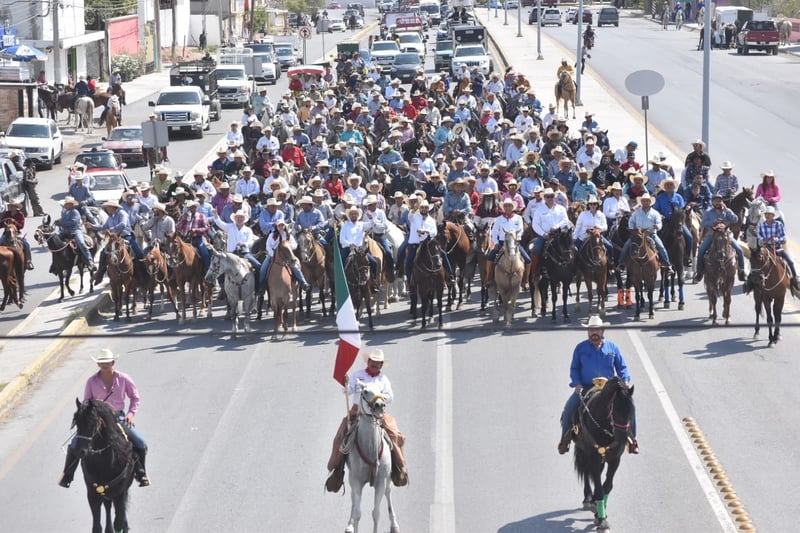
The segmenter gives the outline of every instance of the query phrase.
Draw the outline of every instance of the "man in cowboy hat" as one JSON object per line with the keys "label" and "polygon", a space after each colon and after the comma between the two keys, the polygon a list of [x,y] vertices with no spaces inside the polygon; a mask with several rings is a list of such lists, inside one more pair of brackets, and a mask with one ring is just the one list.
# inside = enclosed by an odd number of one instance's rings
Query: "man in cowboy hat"
{"label": "man in cowboy hat", "polygon": [[[578,343],[574,349],[570,369],[570,386],[574,390],[567,401],[561,416],[562,435],[558,447],[559,454],[565,454],[569,449],[569,444],[574,437],[573,430],[574,421],[573,417],[581,403],[581,397],[591,390],[594,386],[594,379],[599,377],[608,379],[618,376],[631,388],[631,378],[626,363],[617,344],[604,338],[604,332],[607,325],[599,316],[593,315],[584,327],[588,328],[588,339]],[[639,453],[638,443],[636,439],[636,420],[634,411],[631,422],[628,451],[635,454]]]}
{"label": "man in cowboy hat", "polygon": [[155,203],[152,209],[153,217],[142,224],[142,231],[146,233],[150,232],[149,244],[144,248],[144,255],[148,254],[156,244],[163,245],[166,243],[166,236],[176,232],[176,225],[174,220],[166,214],[166,209],[163,203]]}
{"label": "man in cowboy hat", "polygon": [[[503,249],[504,241],[508,233],[513,234],[518,242],[521,238],[523,230],[523,220],[521,216],[515,212],[516,204],[511,198],[507,198],[501,201],[502,216],[497,217],[492,227],[491,235],[492,241],[496,243],[494,248],[490,252],[487,257],[487,279],[490,283],[494,282],[493,274],[495,261],[499,252]],[[524,246],[520,246],[518,249],[526,265],[530,263],[531,259],[527,251]]]}
{"label": "man in cowboy hat", "polygon": [[[114,369],[115,362],[119,356],[108,349],[102,349],[98,355],[91,357],[100,369],[88,379],[85,385],[83,403],[93,400],[101,401],[108,404],[116,411],[120,424],[132,446],[136,461],[134,468],[134,476],[140,487],[148,487],[151,483],[145,469],[145,460],[148,448],[146,443],[135,424],[135,417],[138,411],[140,400],[137,386],[130,376]],[[76,434],[67,450],[67,455],[63,472],[58,485],[67,489],[73,480],[74,474],[80,460],[76,447],[78,437]],[[126,397],[128,401],[127,412],[125,407]]]}
{"label": "man in cowboy hat", "polygon": [[[346,219],[340,228],[339,239],[339,243],[341,247],[343,263],[348,258],[352,248],[360,248],[364,247],[366,234],[365,223],[360,220],[362,213],[357,205],[353,205],[346,210]],[[366,248],[366,256],[369,262],[373,292],[377,292],[379,281],[377,278],[377,269],[378,265],[377,261]]]}
{"label": "man in cowboy hat", "polygon": [[387,235],[388,229],[388,220],[385,211],[378,206],[378,198],[374,195],[369,195],[363,202],[365,209],[363,214],[364,224],[364,231],[371,234],[372,238],[381,245],[384,252],[384,258],[385,268],[387,272],[393,272],[394,268],[393,251]]}
{"label": "man in cowboy hat", "polygon": [[614,182],[610,188],[611,194],[606,197],[603,202],[603,212],[607,219],[609,227],[612,227],[617,218],[623,213],[631,211],[627,197],[622,195],[622,185],[618,182]]}
{"label": "man in cowboy hat", "polygon": [[[366,368],[357,371],[351,376],[345,376],[351,408],[347,416],[343,420],[334,439],[331,455],[327,467],[330,472],[326,487],[329,492],[338,492],[343,485],[346,456],[340,449],[346,435],[355,425],[356,418],[358,414],[362,389],[366,385],[374,383],[379,385],[388,407],[393,402],[393,390],[388,377],[381,372],[386,360],[383,350],[375,349],[365,356]],[[395,418],[385,413],[381,420],[381,424],[392,444],[392,467],[391,478],[395,486],[405,486],[408,482],[405,457],[403,449],[405,438],[399,431]]]}
{"label": "man in cowboy hat", "polygon": [[[654,243],[658,253],[662,268],[666,268],[668,274],[674,274],[668,254],[658,234],[662,227],[662,217],[660,213],[652,208],[652,197],[646,192],[639,197],[640,207],[634,210],[630,218],[628,226],[631,231],[645,230]],[[621,269],[625,267],[625,262],[632,243],[629,237],[621,251],[618,263]]]}
{"label": "man in cowboy hat", "polygon": [[63,201],[63,208],[60,219],[54,223],[61,228],[60,236],[65,239],[73,237],[84,260],[90,271],[94,271],[96,267],[92,257],[85,243],[83,231],[83,222],[79,211],[74,208],[77,206],[77,201],[70,196],[66,196]]}
{"label": "man in cowboy hat", "polygon": [[92,212],[88,207],[96,205],[94,197],[90,189],[85,184],[85,175],[81,172],[75,174],[74,181],[70,186],[67,194],[75,199],[82,215],[91,223],[96,225],[98,223]]}
{"label": "man in cowboy hat", "polygon": [[661,187],[663,181],[669,177],[669,173],[663,169],[661,160],[656,155],[649,160],[651,168],[646,171],[645,175],[647,178],[647,184],[646,188],[651,195],[657,194]]}
{"label": "man in cowboy hat", "polygon": [[613,246],[604,235],[608,229],[608,223],[606,217],[599,208],[600,202],[596,196],[590,195],[586,201],[587,209],[580,214],[576,222],[574,234],[575,238],[575,249],[576,253],[580,252],[581,247],[584,241],[589,238],[589,230],[595,229],[601,232],[603,243],[606,249],[608,269],[611,269],[613,262]]}
{"label": "man in cowboy hat", "polygon": [[263,234],[268,234],[274,230],[274,225],[277,220],[282,220],[286,217],[283,212],[279,210],[280,202],[273,197],[268,199],[266,202],[265,207],[261,212],[259,220],[259,226]]}
{"label": "man in cowboy hat", "polygon": [[589,181],[590,170],[580,165],[577,170],[578,181],[574,185],[572,190],[571,199],[573,201],[577,201],[586,202],[590,196],[598,197],[598,191],[596,185],[591,181]]}
{"label": "man in cowboy hat", "polygon": [[[685,200],[681,195],[676,193],[676,181],[670,177],[660,182],[663,190],[656,198],[654,209],[662,215],[665,221],[670,221],[674,208],[685,209]],[[685,250],[689,251],[694,251],[694,239],[685,222],[682,226],[682,231],[686,244]],[[691,266],[691,253],[686,253],[686,265]]]}
{"label": "man in cowboy hat", "polygon": [[361,176],[355,174],[351,174],[347,179],[348,187],[349,188],[345,189],[345,194],[348,194],[354,198],[356,205],[361,205],[363,201],[367,196],[367,192],[361,185]]}
{"label": "man in cowboy hat", "polygon": [[473,212],[469,196],[466,192],[466,181],[460,177],[448,184],[448,190],[444,197],[443,211],[445,218],[449,219],[453,216],[461,217],[463,215],[465,221],[469,222],[469,226],[472,227],[471,218]]}
{"label": "man in cowboy hat", "polygon": [[784,258],[792,273],[791,283],[795,291],[800,290],[800,284],[794,262],[784,247],[786,240],[786,236],[783,223],[776,219],[776,209],[772,206],[767,206],[764,213],[765,220],[761,221],[757,229],[758,242],[760,246],[770,247],[774,247],[776,253]]}
{"label": "man in cowboy hat", "polygon": [[174,182],[169,176],[170,172],[166,167],[161,166],[156,168],[154,177],[151,182],[151,187],[154,194],[155,194],[159,201],[164,202],[168,201],[168,197],[167,194],[170,187]]}
{"label": "man in cowboy hat", "polygon": [[711,163],[710,156],[705,152],[706,144],[700,139],[696,139],[691,143],[693,148],[691,152],[688,153],[685,159],[685,166],[689,166],[691,164],[691,160],[696,157],[700,157],[703,166],[707,167],[711,167]]}
{"label": "man in cowboy hat", "polygon": [[554,190],[548,187],[541,193],[544,199],[544,203],[534,214],[532,227],[537,236],[533,249],[531,260],[531,272],[537,272],[539,261],[545,247],[546,242],[560,227],[569,227],[572,225],[568,217],[566,209],[555,202],[555,194]]}
{"label": "man in cowboy hat", "polygon": [[25,223],[25,216],[22,210],[22,203],[12,200],[7,203],[7,210],[0,215],[0,245],[5,245],[6,241],[6,232],[2,230],[7,225],[13,225],[17,231],[17,238],[22,242],[24,254],[25,266],[28,271],[34,269],[31,259],[31,252],[30,245],[22,233]]}
{"label": "man in cowboy hat", "polygon": [[[133,234],[128,213],[122,209],[118,202],[112,200],[106,202],[103,206],[109,217],[102,226],[96,228],[90,223],[86,223],[87,228],[94,228],[98,231],[107,231],[115,234],[126,240],[129,244],[135,259],[142,259],[143,253]],[[102,280],[106,270],[107,262],[106,254],[101,254],[99,266],[95,276],[95,284],[99,284]]]}
{"label": "man in cowboy hat", "polygon": [[714,188],[714,192],[722,195],[724,199],[735,196],[739,188],[738,180],[737,176],[732,173],[733,165],[730,161],[724,161],[720,166],[722,173],[716,177]]}
{"label": "man in cowboy hat", "polygon": [[315,205],[311,196],[304,196],[296,202],[301,209],[297,216],[297,223],[298,231],[311,230],[314,235],[318,238],[321,244],[326,245],[327,243],[323,236],[326,228],[327,222],[322,213]]}
{"label": "man in cowboy hat", "polygon": [[[698,250],[697,257],[697,265],[694,279],[698,282],[702,280],[704,273],[704,267],[705,255],[712,243],[714,230],[719,229],[729,230],[730,225],[738,223],[739,217],[731,210],[725,206],[721,195],[717,193],[712,195],[712,204],[711,208],[703,212],[701,225],[705,232],[705,237]],[[744,256],[741,247],[738,243],[737,239],[731,238],[729,240],[736,253],[738,274],[739,281],[745,281],[744,260]]]}

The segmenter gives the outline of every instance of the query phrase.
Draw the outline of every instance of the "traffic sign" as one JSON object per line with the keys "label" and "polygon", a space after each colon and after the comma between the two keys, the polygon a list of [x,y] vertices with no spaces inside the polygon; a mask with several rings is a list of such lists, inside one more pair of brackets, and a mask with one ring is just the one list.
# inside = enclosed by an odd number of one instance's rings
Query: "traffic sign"
{"label": "traffic sign", "polygon": [[310,40],[312,36],[312,31],[311,27],[307,26],[301,26],[298,31],[300,38],[304,39],[305,40]]}

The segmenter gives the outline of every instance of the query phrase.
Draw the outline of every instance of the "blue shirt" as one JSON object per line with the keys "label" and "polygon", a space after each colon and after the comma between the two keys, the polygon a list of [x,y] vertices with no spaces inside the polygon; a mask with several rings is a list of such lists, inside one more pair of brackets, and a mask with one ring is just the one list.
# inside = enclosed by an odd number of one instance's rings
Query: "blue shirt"
{"label": "blue shirt", "polygon": [[664,216],[665,220],[669,220],[671,218],[673,207],[685,208],[685,201],[683,197],[676,193],[661,192],[656,198],[653,208]]}
{"label": "blue shirt", "polygon": [[81,214],[78,210],[73,208],[72,210],[63,209],[61,215],[60,224],[62,229],[65,233],[74,234],[78,232],[82,232],[83,227],[82,224]]}
{"label": "blue shirt", "polygon": [[574,349],[570,372],[571,381],[570,387],[581,385],[585,388],[592,387],[592,378],[599,377],[610,378],[618,375],[624,382],[630,382],[630,377],[626,364],[618,346],[613,341],[605,340],[598,349],[588,339],[578,344]]}
{"label": "blue shirt", "polygon": [[68,195],[73,197],[76,201],[81,202],[85,202],[89,205],[94,205],[95,201],[93,195],[89,189],[84,185],[78,185],[76,182],[69,186]]}
{"label": "blue shirt", "polygon": [[110,231],[124,237],[130,236],[132,232],[129,216],[125,210],[118,208],[114,214],[110,215],[108,219],[101,229]]}
{"label": "blue shirt", "polygon": [[323,231],[326,222],[321,212],[316,208],[312,207],[310,211],[301,210],[297,215],[297,225],[303,229],[311,228],[315,231]]}
{"label": "blue shirt", "polygon": [[267,234],[271,233],[274,229],[274,225],[277,220],[284,220],[284,213],[278,209],[273,216],[268,209],[263,209],[260,215],[259,220],[259,225],[262,231],[262,233]]}
{"label": "blue shirt", "polygon": [[783,244],[786,240],[786,238],[783,224],[777,220],[773,220],[772,224],[770,224],[766,221],[761,222],[758,227],[758,240],[762,243],[766,243],[771,240],[777,245]]}

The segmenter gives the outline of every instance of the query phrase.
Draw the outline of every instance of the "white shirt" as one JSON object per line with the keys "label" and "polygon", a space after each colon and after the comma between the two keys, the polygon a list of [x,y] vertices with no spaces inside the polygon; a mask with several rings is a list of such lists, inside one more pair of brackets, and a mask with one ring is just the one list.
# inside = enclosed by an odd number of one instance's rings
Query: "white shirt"
{"label": "white shirt", "polygon": [[595,147],[592,154],[587,153],[585,145],[578,152],[576,156],[576,162],[580,165],[582,165],[591,172],[599,165],[602,157],[601,150]]}
{"label": "white shirt", "polygon": [[502,117],[503,110],[502,107],[499,102],[495,98],[495,101],[490,103],[491,102],[486,101],[483,105],[482,109],[483,111],[490,110],[493,114],[496,110],[500,112]]}
{"label": "white shirt", "polygon": [[239,194],[246,198],[250,195],[259,193],[259,185],[257,180],[252,177],[246,180],[242,178],[238,179],[236,183],[235,190],[235,194]]}
{"label": "white shirt", "polygon": [[240,243],[244,243],[249,251],[255,240],[255,237],[250,227],[243,225],[240,229],[234,222],[228,223],[223,221],[215,215],[214,220],[217,226],[227,233],[227,252],[233,253],[237,251]]}
{"label": "white shirt", "polygon": [[576,222],[575,230],[574,234],[576,239],[583,241],[588,238],[588,230],[592,228],[596,228],[603,232],[604,232],[608,229],[606,217],[599,209],[593,214],[587,209],[581,213]]}
{"label": "white shirt", "polygon": [[147,195],[149,196],[139,195],[138,199],[140,201],[139,202],[145,205],[151,209],[152,209],[154,205],[157,201],[157,197],[152,194]]}
{"label": "white shirt", "polygon": [[482,194],[487,191],[498,192],[498,186],[495,180],[490,176],[484,181],[481,177],[475,182],[474,189],[478,194]]}
{"label": "white shirt", "polygon": [[296,250],[298,245],[293,235],[289,234],[287,239],[287,233],[285,229],[283,233],[284,234],[276,236],[274,232],[271,233],[268,238],[266,244],[266,252],[269,257],[274,257],[275,252],[280,244],[283,240],[288,240],[289,246],[292,250]]}
{"label": "white shirt", "polygon": [[349,194],[356,200],[354,205],[360,206],[363,202],[367,195],[366,189],[359,187],[356,188],[348,188],[345,190],[345,194]]}
{"label": "white shirt", "polygon": [[364,385],[372,383],[376,383],[380,385],[382,393],[386,400],[386,404],[390,405],[393,400],[393,391],[389,380],[382,372],[373,377],[368,374],[364,368],[357,371],[350,376],[347,390],[350,397],[351,405],[358,405],[360,410],[360,399],[361,391]]}
{"label": "white shirt", "polygon": [[265,148],[266,148],[270,151],[277,153],[280,149],[280,145],[278,139],[274,136],[267,137],[262,135],[259,139],[256,146],[256,150],[260,152]]}
{"label": "white shirt", "polygon": [[[416,213],[409,216],[410,228],[408,242],[410,244],[418,244],[428,238],[434,238],[437,234],[437,230],[436,221],[430,215],[424,216],[420,213]],[[427,232],[420,234],[417,232],[421,230]]]}
{"label": "white shirt", "polygon": [[460,105],[461,103],[465,103],[467,108],[474,110],[476,108],[477,104],[475,97],[470,94],[469,96],[463,95],[459,96],[457,100],[457,105]]}
{"label": "white shirt", "polygon": [[528,131],[529,129],[533,127],[534,122],[533,118],[529,113],[527,116],[523,113],[521,113],[515,118],[514,125],[518,131],[523,133]]}
{"label": "white shirt", "polygon": [[384,234],[388,228],[388,221],[385,212],[379,208],[373,211],[366,209],[363,216],[364,220],[364,232],[371,232],[378,234]]}
{"label": "white shirt", "polygon": [[618,198],[614,197],[612,192],[612,195],[606,198],[603,204],[603,212],[607,219],[615,220],[623,211],[630,212],[630,209],[627,197],[622,195]]}
{"label": "white shirt", "polygon": [[544,205],[544,200],[538,200],[538,201],[533,198],[527,204],[525,211],[523,213],[523,217],[524,221],[528,223],[529,227],[533,225],[533,218],[536,211],[541,205]]}
{"label": "white shirt", "polygon": [[555,118],[557,115],[557,113],[549,113],[549,112],[543,116],[542,121],[542,126],[545,131],[546,131],[549,126],[554,122]]}
{"label": "white shirt", "polygon": [[235,142],[236,146],[240,146],[244,143],[242,134],[237,127],[237,131],[229,130],[226,135],[226,142]]}
{"label": "white shirt", "polygon": [[419,167],[421,171],[428,175],[435,170],[435,164],[433,160],[429,157],[421,160]]}
{"label": "white shirt", "polygon": [[287,181],[282,177],[275,178],[274,176],[269,176],[264,180],[264,184],[262,188],[262,192],[266,195],[271,194],[271,190],[270,186],[272,182],[277,181],[281,183],[281,187],[280,190],[284,192],[289,192],[289,186]]}
{"label": "white shirt", "polygon": [[518,162],[524,155],[527,151],[527,147],[523,144],[519,147],[517,147],[516,143],[512,142],[506,149],[505,157],[508,162],[513,163]]}
{"label": "white shirt", "polygon": [[340,233],[340,243],[343,248],[348,248],[352,245],[359,247],[363,246],[365,231],[364,226],[364,222],[360,221],[353,222],[348,220],[341,226]]}
{"label": "white shirt", "polygon": [[533,228],[537,235],[543,236],[549,233],[554,228],[572,225],[569,221],[566,209],[562,205],[555,204],[551,210],[545,203],[543,203],[535,213],[533,219]]}
{"label": "white shirt", "polygon": [[523,229],[523,220],[518,214],[514,214],[512,217],[508,218],[502,215],[496,218],[493,226],[491,236],[494,243],[499,243],[504,241],[507,232],[515,232],[517,240],[521,237]]}

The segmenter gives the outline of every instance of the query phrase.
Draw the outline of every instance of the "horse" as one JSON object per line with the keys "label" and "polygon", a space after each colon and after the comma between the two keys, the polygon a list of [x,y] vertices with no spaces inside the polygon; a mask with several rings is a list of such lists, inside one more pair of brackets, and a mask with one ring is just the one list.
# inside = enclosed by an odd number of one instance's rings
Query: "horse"
{"label": "horse", "polygon": [[[618,468],[627,443],[635,409],[633,401],[634,386],[629,386],[620,378],[616,376],[609,380],[597,391],[591,390],[581,402],[577,417],[577,427],[575,439],[574,466],[579,478],[584,484],[583,508],[594,511],[596,531],[610,531],[607,514],[608,497],[613,488],[613,481]],[[605,468],[605,480],[601,479]]]}
{"label": "horse", "polygon": [[58,93],[56,97],[56,103],[55,107],[56,115],[62,111],[67,111],[67,116],[66,125],[70,124],[74,114],[73,104],[74,96],[74,92],[66,90],[61,86],[57,86]]}
{"label": "horse", "polygon": [[142,288],[145,298],[145,304],[148,310],[147,320],[152,319],[153,308],[154,304],[154,294],[156,286],[159,287],[161,295],[161,308],[163,312],[165,288],[170,302],[174,309],[176,321],[179,317],[175,295],[173,288],[169,281],[169,273],[166,260],[157,243],[141,260],[146,274]]}
{"label": "horse", "polygon": [[[50,272],[59,278],[60,294],[58,302],[62,302],[65,296],[64,289],[66,288],[70,296],[74,296],[75,292],[70,286],[70,279],[73,267],[77,266],[80,280],[79,293],[83,292],[84,288],[83,273],[88,267],[73,238],[62,238],[51,225],[51,215],[45,215],[41,224],[34,233],[34,238],[39,244],[47,247],[52,254]],[[95,240],[88,236],[84,236],[85,242],[90,254],[94,255],[95,247]],[[94,276],[89,275],[89,293],[93,293],[94,285]]]}
{"label": "horse", "polygon": [[709,299],[709,315],[713,325],[717,325],[717,314],[716,305],[719,297],[723,297],[723,317],[727,326],[731,322],[730,311],[730,305],[733,285],[737,268],[735,252],[731,243],[731,234],[724,228],[713,228],[712,241],[704,265],[704,279],[706,291]]}
{"label": "horse", "polygon": [[103,253],[108,254],[108,273],[112,299],[115,305],[114,321],[120,320],[122,304],[124,297],[126,318],[129,322],[131,318],[130,301],[133,297],[132,309],[135,316],[137,305],[136,295],[137,289],[137,282],[135,269],[136,263],[133,258],[128,242],[122,236],[109,232],[108,242]]}
{"label": "horse", "polygon": [[645,291],[648,299],[648,318],[654,318],[654,306],[653,295],[659,270],[658,254],[651,242],[646,230],[630,231],[631,246],[629,255],[627,259],[628,273],[635,291],[635,319],[639,321],[641,312],[644,305]]}
{"label": "horse", "polygon": [[[479,225],[476,229],[476,235],[473,250],[476,256],[476,260],[481,286],[480,296],[481,306],[481,311],[485,311],[489,297],[489,281],[487,278],[488,255],[493,247],[491,239],[491,225],[487,223]],[[471,276],[468,280],[468,284],[471,284]]]}
{"label": "horse", "polygon": [[446,282],[446,273],[441,256],[441,250],[436,239],[427,238],[419,243],[414,260],[411,278],[410,297],[411,312],[413,321],[417,320],[417,301],[420,300],[421,314],[421,328],[425,329],[427,325],[427,319],[433,317],[434,298],[438,306],[438,329],[443,327],[442,313],[444,290]]}
{"label": "horse", "polygon": [[791,45],[791,36],[793,28],[792,22],[788,19],[785,19],[778,24],[780,44],[783,45]]}
{"label": "horse", "polygon": [[[90,400],[83,404],[76,398],[77,409],[73,416],[72,427],[76,427],[76,453],[80,457],[83,475],[87,490],[87,495],[93,518],[92,533],[101,533],[101,505],[105,507],[106,522],[105,532],[129,532],[127,517],[128,492],[134,478],[135,461],[132,446],[119,422],[118,417],[109,404],[100,400]],[[113,504],[115,514],[112,528],[111,509]]]}
{"label": "horse", "polygon": [[748,208],[753,200],[754,196],[753,197],[754,187],[743,187],[742,191],[726,201],[725,203],[738,217],[738,221],[735,223],[730,225],[729,228],[732,232],[735,240],[739,238],[745,221]]}
{"label": "horse", "polygon": [[[608,235],[608,239],[612,244],[617,258],[622,248],[629,238],[630,231],[628,225],[631,214],[627,212],[619,216],[609,230]],[[633,304],[631,299],[630,290],[632,283],[630,276],[626,276],[624,283],[622,277],[622,269],[618,268],[615,271],[615,276],[617,291],[618,307],[632,308]]]}
{"label": "horse", "polygon": [[684,22],[683,10],[678,10],[675,14],[675,22],[676,30],[681,30]]}
{"label": "horse", "polygon": [[458,291],[458,300],[456,306],[456,310],[460,309],[463,299],[465,280],[465,268],[472,246],[468,235],[463,224],[459,224],[451,221],[444,221],[439,226],[437,237],[439,240],[439,246],[444,249],[455,275],[456,280],[456,284],[450,287],[448,296],[447,307],[448,312],[452,309],[452,303],[455,298],[456,286]]}
{"label": "horse", "polygon": [[684,289],[684,261],[687,252],[685,238],[683,234],[683,226],[685,222],[685,209],[674,205],[669,220],[665,221],[662,231],[662,239],[670,259],[673,269],[673,273],[668,275],[666,269],[662,270],[661,288],[664,296],[664,308],[670,308],[671,302],[676,299],[675,286],[677,279],[678,291],[678,309],[683,310],[685,306]]}
{"label": "horse", "polygon": [[375,312],[378,317],[380,314],[380,288],[383,287],[384,301],[384,310],[388,308],[389,292],[389,284],[390,280],[389,276],[393,276],[393,272],[389,272],[385,267],[385,262],[384,258],[385,252],[382,246],[376,240],[371,237],[364,238],[364,247],[377,262],[376,283],[378,286],[378,293],[374,296]]}
{"label": "horse", "polygon": [[520,291],[524,270],[524,263],[519,252],[519,243],[515,233],[506,231],[503,246],[502,254],[497,259],[493,274],[494,303],[493,310],[493,322],[497,323],[499,319],[499,312],[502,307],[504,315],[506,329],[511,326],[516,305],[516,301]]}
{"label": "horse", "polygon": [[769,330],[768,347],[775,345],[780,339],[780,327],[782,320],[782,312],[787,290],[791,291],[792,296],[800,297],[799,293],[791,285],[791,273],[784,259],[778,256],[774,247],[759,246],[758,248],[751,250],[750,259],[751,266],[749,280],[754,294],[756,318],[754,338],[758,338],[760,331],[760,319],[762,308],[766,311],[767,322]]}
{"label": "horse", "polygon": [[593,297],[593,282],[597,287],[597,303],[599,316],[605,317],[605,303],[608,292],[607,288],[608,266],[609,258],[606,257],[606,251],[601,232],[595,228],[588,229],[588,237],[577,251],[576,272],[576,311],[580,311],[580,289],[581,281],[585,280],[587,291],[587,296],[589,308],[589,314],[592,315]]}
{"label": "horse", "polygon": [[[232,338],[236,338],[239,328],[239,316],[243,317],[243,326],[246,333],[251,332],[250,315],[254,306],[255,298],[256,273],[252,271],[250,263],[246,260],[232,253],[219,252],[211,247],[211,263],[205,278],[206,284],[213,286],[215,279],[224,274],[224,290],[227,303],[227,307],[231,314],[232,328],[231,332]],[[239,312],[239,303],[241,303],[241,316]]]}
{"label": "horse", "polygon": [[751,202],[748,208],[744,232],[745,234],[745,239],[750,249],[754,249],[758,247],[758,241],[757,232],[759,224],[764,220],[764,215],[767,205],[766,201],[760,197]]}
{"label": "horse", "polygon": [[93,132],[94,109],[95,109],[94,103],[90,97],[86,96],[77,99],[75,103],[75,113],[77,118],[76,131],[85,128],[88,134],[92,134]]}
{"label": "horse", "polygon": [[[325,300],[325,291],[328,280],[325,250],[311,228],[304,230],[300,230],[297,235],[299,258],[302,271],[311,288],[305,293],[306,307],[305,314],[306,318],[310,318],[313,286],[319,287],[319,297],[322,308],[322,316],[327,317],[327,310]],[[301,289],[299,301],[300,312],[303,313],[303,298]],[[335,307],[335,302],[332,295],[332,300],[330,306],[332,312]]]}
{"label": "horse", "polygon": [[56,111],[58,96],[58,90],[54,87],[46,85],[42,85],[37,88],[37,97],[44,105],[46,118],[57,120]]}
{"label": "horse", "polygon": [[296,332],[296,307],[298,296],[298,288],[296,283],[293,279],[290,266],[296,261],[288,241],[282,240],[276,249],[267,273],[267,283],[270,305],[273,310],[274,321],[273,340],[277,338],[277,333],[280,328],[285,333],[288,328],[290,307],[292,315],[292,332]]}
{"label": "horse", "polygon": [[19,236],[19,231],[14,223],[10,219],[5,222],[3,233],[6,242],[3,246],[12,251],[14,256],[13,267],[17,283],[19,304],[23,304],[26,300],[25,277],[26,272],[24,247],[21,239]]}
{"label": "horse", "polygon": [[366,254],[366,248],[351,246],[349,254],[344,264],[344,271],[349,293],[351,297],[355,313],[357,320],[360,316],[361,308],[363,303],[367,310],[369,327],[373,330],[372,309],[371,276],[369,261]]}
{"label": "horse", "polygon": [[201,313],[207,301],[210,315],[211,311],[211,293],[214,285],[205,284],[202,259],[196,249],[190,244],[183,241],[177,233],[166,234],[166,249],[167,265],[172,269],[173,275],[171,281],[173,289],[177,294],[177,299],[181,302],[180,307],[181,315],[177,323],[182,326],[186,320],[187,292],[190,296],[193,306],[193,318],[196,319],[198,315],[198,300],[200,304]]}
{"label": "horse", "polygon": [[3,287],[4,293],[3,299],[0,303],[0,311],[4,311],[8,303],[15,303],[20,309],[24,306],[20,302],[16,276],[14,268],[14,253],[9,249],[0,247],[0,281]]}
{"label": "horse", "polygon": [[402,230],[392,222],[388,220],[386,235],[392,250],[392,255],[395,266],[395,272],[392,273],[394,277],[394,281],[389,284],[389,295],[388,302],[394,302],[399,301],[400,295],[405,291],[405,274],[401,271],[404,267],[403,262],[399,260],[399,248],[405,240],[405,236]]}
{"label": "horse", "polygon": [[567,307],[567,303],[569,292],[569,287],[575,272],[575,255],[573,243],[572,227],[562,226],[554,233],[546,244],[542,258],[544,269],[542,277],[547,279],[547,284],[541,284],[532,283],[532,291],[534,290],[533,286],[537,285],[544,290],[542,294],[542,316],[546,315],[546,306],[547,296],[546,292],[548,285],[552,296],[553,304],[551,319],[555,322],[559,284],[561,286],[562,298],[562,312],[565,322],[570,319]]}
{"label": "horse", "polygon": [[554,90],[557,108],[560,104],[560,100],[564,100],[564,116],[568,118],[569,112],[569,103],[572,103],[573,119],[576,118],[575,111],[576,94],[577,92],[576,86],[571,75],[567,70],[562,71],[556,84]]}
{"label": "horse", "polygon": [[[377,533],[380,517],[380,506],[382,498],[386,496],[390,522],[390,533],[399,533],[399,527],[392,504],[391,493],[392,484],[390,480],[392,468],[391,443],[385,431],[380,425],[386,409],[386,399],[376,383],[363,384],[361,393],[357,421],[354,429],[343,445],[344,450],[350,451],[347,456],[348,479],[351,491],[351,513],[345,533],[357,533],[361,514],[361,501],[363,488],[367,482],[374,488],[373,532]],[[356,453],[351,453],[354,446]]]}
{"label": "horse", "polygon": [[110,135],[112,130],[120,124],[121,120],[121,107],[118,98],[111,98],[108,102],[105,116],[107,135]]}

